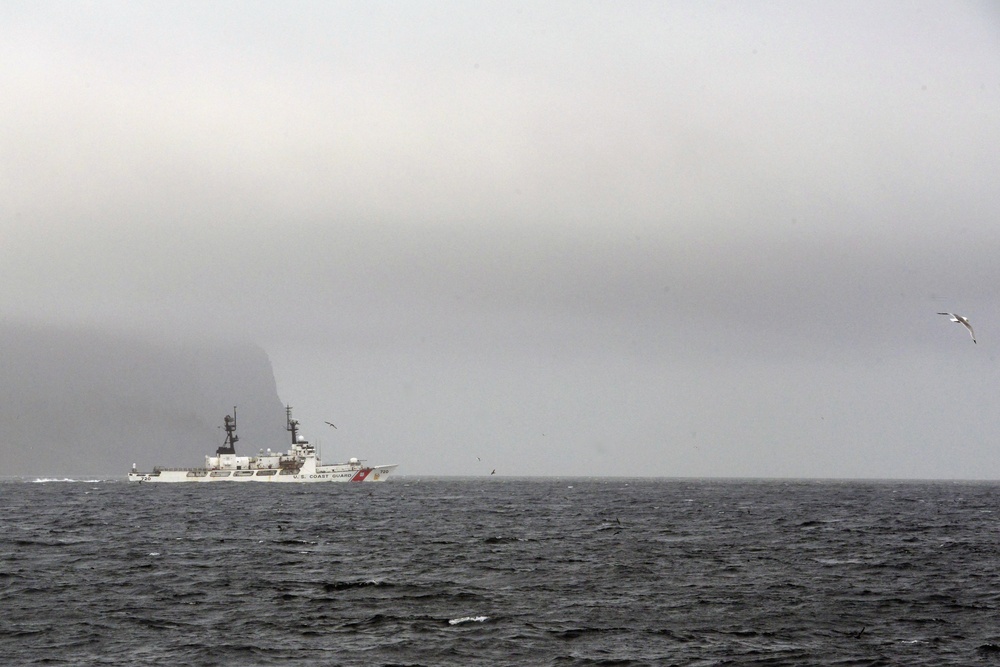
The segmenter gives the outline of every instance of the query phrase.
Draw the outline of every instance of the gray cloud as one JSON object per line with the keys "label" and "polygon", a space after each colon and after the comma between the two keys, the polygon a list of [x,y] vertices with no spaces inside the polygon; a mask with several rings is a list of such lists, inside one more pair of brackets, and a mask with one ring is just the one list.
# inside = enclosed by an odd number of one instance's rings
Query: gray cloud
{"label": "gray cloud", "polygon": [[[92,7],[53,4],[7,6],[0,36],[0,114],[6,130],[0,141],[0,305],[7,318],[240,336],[271,352],[283,397],[295,401],[305,423],[337,405],[377,450],[396,456],[410,472],[475,473],[463,454],[476,442],[516,473],[759,475],[977,476],[992,428],[989,384],[996,305],[1000,148],[1000,34],[988,4],[924,5],[906,12],[891,4],[742,7],[578,4],[370,6],[366,4],[212,5],[109,4]],[[982,343],[973,349],[939,317],[938,309],[973,315]],[[961,418],[962,456],[939,453]],[[541,470],[520,467],[534,457]]]}

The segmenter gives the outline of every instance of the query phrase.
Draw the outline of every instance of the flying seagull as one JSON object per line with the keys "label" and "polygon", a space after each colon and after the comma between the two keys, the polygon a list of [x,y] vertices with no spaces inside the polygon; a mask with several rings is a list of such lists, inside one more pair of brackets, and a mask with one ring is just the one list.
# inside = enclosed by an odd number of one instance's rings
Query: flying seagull
{"label": "flying seagull", "polygon": [[337,428],[334,424],[328,421],[325,421],[325,423],[329,425],[335,429]]}
{"label": "flying seagull", "polygon": [[944,315],[949,316],[952,322],[959,323],[966,327],[972,337],[973,342],[977,343],[973,329],[973,328],[966,317],[957,314],[945,312],[940,312],[939,315]]}

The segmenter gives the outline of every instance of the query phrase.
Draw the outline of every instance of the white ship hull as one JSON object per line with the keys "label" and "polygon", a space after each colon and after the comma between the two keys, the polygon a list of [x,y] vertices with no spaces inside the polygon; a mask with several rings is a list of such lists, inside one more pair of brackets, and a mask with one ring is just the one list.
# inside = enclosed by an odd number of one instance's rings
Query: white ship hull
{"label": "white ship hull", "polygon": [[302,469],[296,472],[284,469],[232,470],[214,470],[206,468],[188,469],[155,469],[151,473],[129,472],[128,479],[133,482],[169,483],[200,482],[248,482],[293,483],[348,482],[383,482],[398,465],[358,466],[344,464],[315,467],[311,470]]}
{"label": "white ship hull", "polygon": [[134,465],[128,476],[130,482],[145,483],[229,482],[306,483],[335,482],[383,482],[395,468],[396,464],[369,466],[353,457],[347,463],[323,464],[319,459],[315,448],[298,435],[298,421],[291,419],[291,408],[287,407],[287,429],[291,434],[291,448],[285,453],[261,450],[257,456],[237,456],[235,444],[240,439],[236,435],[235,408],[232,416],[225,417],[226,441],[216,452],[215,456],[206,456],[204,468],[155,468],[150,472],[139,472]]}

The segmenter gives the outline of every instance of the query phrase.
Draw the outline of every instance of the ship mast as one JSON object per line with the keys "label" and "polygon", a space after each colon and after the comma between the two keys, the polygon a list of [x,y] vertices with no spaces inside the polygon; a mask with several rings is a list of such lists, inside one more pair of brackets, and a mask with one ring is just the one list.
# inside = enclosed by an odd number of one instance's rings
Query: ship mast
{"label": "ship mast", "polygon": [[291,440],[293,447],[297,442],[297,432],[298,422],[292,418],[292,408],[290,405],[286,405],[286,419],[287,421],[286,430],[291,433]]}
{"label": "ship mast", "polygon": [[310,450],[312,449],[308,441],[298,435],[298,421],[291,417],[292,409],[291,405],[286,405],[286,417],[287,423],[286,430],[291,433],[291,441],[293,448],[297,446]]}
{"label": "ship mast", "polygon": [[235,455],[235,444],[238,440],[236,433],[236,405],[234,407],[232,416],[226,415],[224,419],[224,426],[227,435],[224,444],[217,449],[216,454],[219,455],[230,454]]}

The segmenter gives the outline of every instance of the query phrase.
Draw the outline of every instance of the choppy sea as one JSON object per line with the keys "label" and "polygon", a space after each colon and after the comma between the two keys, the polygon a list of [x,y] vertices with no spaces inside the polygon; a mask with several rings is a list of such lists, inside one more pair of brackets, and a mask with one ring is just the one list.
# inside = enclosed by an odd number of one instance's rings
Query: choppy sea
{"label": "choppy sea", "polygon": [[398,477],[382,484],[270,485],[241,484],[137,485],[119,481],[0,481],[0,664],[7,665],[891,665],[1000,664],[1000,485],[991,483],[580,479],[425,479]]}

